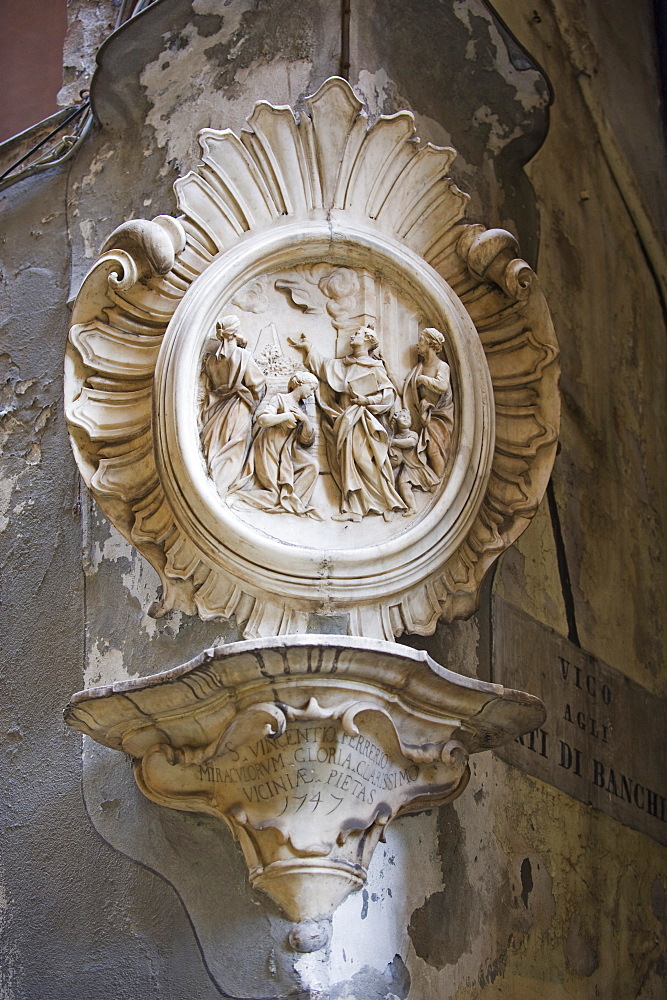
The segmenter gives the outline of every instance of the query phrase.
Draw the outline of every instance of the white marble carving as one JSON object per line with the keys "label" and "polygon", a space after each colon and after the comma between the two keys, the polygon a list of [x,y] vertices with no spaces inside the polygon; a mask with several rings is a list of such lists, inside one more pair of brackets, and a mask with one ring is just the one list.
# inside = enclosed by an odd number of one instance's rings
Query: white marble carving
{"label": "white marble carving", "polygon": [[[138,786],[156,803],[224,818],[242,845],[253,883],[275,899],[294,923],[292,947],[307,952],[327,943],[331,913],[349,892],[363,885],[372,851],[392,817],[453,800],[468,782],[468,754],[502,744],[541,724],[545,710],[537,698],[449,673],[420,652],[386,641],[404,632],[431,633],[439,620],[472,613],[486,569],[528,524],[545,489],[554,456],[558,414],[556,341],[542,292],[510,233],[464,223],[466,197],[447,176],[454,150],[419,145],[409,112],[381,118],[371,126],[349,84],[333,77],[305,102],[305,113],[258,103],[241,135],[206,128],[200,135],[204,162],[176,183],[181,218],[128,222],[113,232],[76,297],[66,359],[66,410],[80,471],[106,514],[159,571],[164,591],[156,615],[175,608],[207,618],[236,616],[250,640],[211,650],[172,672],[75,694],[66,714],[69,725],[134,758]],[[335,615],[346,636],[306,635],[312,615]]]}
{"label": "white marble carving", "polygon": [[431,469],[438,481],[444,479],[451,446],[454,424],[454,408],[449,365],[438,356],[444,347],[445,339],[440,331],[427,327],[421,333],[417,347],[420,360],[407,377],[404,389],[405,404],[414,424],[419,427],[418,454],[423,465]]}
{"label": "white marble carving", "polygon": [[409,516],[417,512],[414,489],[430,492],[434,492],[440,480],[426,457],[424,448],[420,446],[420,436],[411,427],[412,416],[409,408],[403,408],[396,411],[392,416],[393,430],[389,456],[394,472],[396,488],[405,506],[402,516]]}
{"label": "white marble carving", "polygon": [[236,500],[240,500],[251,507],[271,513],[285,513],[308,516],[321,520],[321,516],[309,502],[319,473],[318,463],[312,452],[315,436],[315,426],[303,404],[313,396],[318,383],[312,373],[297,371],[290,376],[285,393],[275,392],[258,407],[254,417],[255,427],[245,466],[240,480],[232,491]]}
{"label": "white marble carving", "polygon": [[[439,619],[472,613],[486,569],[528,524],[544,491],[554,457],[558,415],[556,341],[542,292],[509,233],[463,222],[467,198],[447,177],[454,150],[418,145],[409,112],[379,119],[371,128],[349,84],[333,77],[306,101],[304,114],[259,102],[241,135],[206,128],[200,135],[204,161],[175,185],[182,217],[125,223],[110,236],[75,302],[66,360],[66,411],[80,471],[107,515],[156,568],[164,585],[158,615],[176,608],[208,618],[236,615],[249,637],[302,632],[311,612],[349,616],[349,633],[390,638],[405,632],[431,633]],[[305,369],[318,380],[314,383],[293,381]]]}
{"label": "white marble carving", "polygon": [[208,650],[189,663],[156,676],[131,680],[74,694],[65,716],[69,724],[104,745],[131,755],[138,785],[147,796],[159,804],[223,818],[241,844],[253,884],[270,895],[296,925],[289,936],[294,949],[307,952],[323,946],[329,938],[331,913],[350,892],[362,887],[374,848],[393,817],[451,801],[461,794],[469,778],[468,757],[473,753],[498,746],[544,722],[544,706],[537,698],[453,673],[433,662],[426,653],[388,642],[341,636],[313,635],[244,641]]}
{"label": "white marble carving", "polygon": [[304,354],[304,365],[320,379],[320,406],[324,415],[324,427],[330,468],[340,494],[340,510],[332,519],[343,521],[359,521],[369,513],[380,514],[389,521],[394,510],[406,510],[405,504],[395,489],[393,471],[389,457],[389,435],[387,421],[396,403],[396,390],[389,377],[383,361],[375,356],[379,338],[370,327],[361,327],[350,337],[350,353],[340,360],[322,357],[303,334],[299,341],[289,342]]}
{"label": "white marble carving", "polygon": [[246,341],[240,334],[240,321],[234,316],[225,316],[216,325],[216,334],[220,343],[216,350],[206,355],[205,366],[207,397],[202,416],[201,439],[210,474],[221,497],[236,483],[242,472],[252,441],[253,415],[266,390],[264,375],[246,348]]}

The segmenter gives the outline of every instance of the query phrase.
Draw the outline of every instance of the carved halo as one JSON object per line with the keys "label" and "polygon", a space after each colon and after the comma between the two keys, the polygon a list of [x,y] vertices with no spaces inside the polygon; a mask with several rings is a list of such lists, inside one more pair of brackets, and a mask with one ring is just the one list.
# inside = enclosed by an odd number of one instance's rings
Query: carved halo
{"label": "carved halo", "polygon": [[[467,198],[446,176],[455,151],[416,144],[413,117],[407,112],[380,119],[371,127],[348,83],[333,77],[305,102],[308,112],[296,120],[290,108],[258,103],[240,137],[229,131],[202,131],[203,164],[175,184],[182,217],[125,223],[110,236],[76,298],[66,360],[66,408],[71,437],[82,474],[105,513],[158,570],[164,589],[159,614],[176,607],[206,618],[235,615],[246,624],[246,636],[305,632],[308,612],[348,612],[350,633],[392,638],[404,631],[431,633],[439,617],[453,618],[473,612],[486,569],[530,522],[545,488],[554,458],[558,418],[556,342],[548,311],[537,282],[510,234],[462,222]],[[454,393],[455,422],[448,473],[434,496],[423,500],[417,516],[384,525],[380,518],[365,518],[363,525],[324,524],[288,539],[240,515],[220,496],[207,470],[198,435],[203,362],[217,317],[253,282],[286,271],[322,265],[374,273],[421,317],[420,325],[442,329]]]}

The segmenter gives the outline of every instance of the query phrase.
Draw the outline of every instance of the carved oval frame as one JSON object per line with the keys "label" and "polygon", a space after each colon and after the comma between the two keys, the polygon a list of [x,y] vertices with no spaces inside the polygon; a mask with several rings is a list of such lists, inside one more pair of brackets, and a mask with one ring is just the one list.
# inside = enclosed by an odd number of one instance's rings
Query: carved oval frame
{"label": "carved oval frame", "polygon": [[[439,617],[464,617],[475,609],[482,580],[489,566],[529,523],[546,487],[555,454],[559,411],[556,337],[540,287],[509,233],[463,222],[467,198],[447,176],[455,151],[416,143],[413,117],[408,111],[380,119],[371,126],[348,83],[333,77],[304,102],[308,111],[297,119],[291,109],[259,102],[241,135],[206,128],[200,135],[204,162],[174,185],[183,216],[125,223],[110,235],[76,298],[66,357],[66,413],[74,451],[83,477],[108,517],[159,571],[164,593],[153,614],[179,609],[206,618],[236,616],[249,636],[305,632],[310,612],[348,612],[350,634],[391,638],[404,632],[432,633]],[[320,259],[326,242],[327,258],[347,263],[361,253],[377,255],[399,284],[429,298],[434,316],[457,327],[446,348],[454,367],[458,432],[454,470],[441,495],[424,515],[373,553],[368,550],[291,551],[288,574],[281,545],[229,519],[207,476],[196,431],[194,393],[201,366],[203,339],[215,321],[216,281],[230,289],[273,261]]]}
{"label": "carved oval frame", "polygon": [[[157,362],[155,379],[156,457],[163,488],[178,525],[212,567],[218,567],[259,599],[266,593],[306,605],[312,610],[348,608],[357,604],[389,600],[419,585],[456,551],[473,524],[484,495],[491,467],[494,417],[488,367],[473,323],[447,285],[421,258],[396,241],[341,217],[340,222],[289,223],[246,237],[214,261],[187,292],[169,324]],[[235,516],[219,496],[202,460],[196,416],[196,386],[204,348],[223,302],[259,273],[312,260],[356,266],[369,259],[388,277],[411,287],[440,328],[456,330],[447,345],[457,390],[458,436],[452,470],[436,503],[414,525],[380,545],[330,549],[295,546],[261,534]]]}

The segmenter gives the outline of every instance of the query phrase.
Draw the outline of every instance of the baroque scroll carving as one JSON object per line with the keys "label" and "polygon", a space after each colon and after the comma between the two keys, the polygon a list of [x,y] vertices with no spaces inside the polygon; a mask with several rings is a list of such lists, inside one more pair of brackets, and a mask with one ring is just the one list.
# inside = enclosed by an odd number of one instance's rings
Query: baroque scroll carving
{"label": "baroque scroll carving", "polygon": [[439,619],[471,614],[487,568],[530,522],[546,486],[555,452],[558,417],[556,340],[539,284],[510,234],[464,222],[467,197],[447,177],[454,150],[419,145],[408,111],[369,123],[349,85],[334,77],[307,99],[301,116],[260,101],[241,135],[207,128],[201,134],[202,164],[175,183],[181,217],[127,223],[111,234],[76,298],[67,354],[66,403],[69,428],[81,472],[106,514],[158,570],[164,590],[156,615],[176,608],[208,618],[236,614],[249,636],[303,632],[309,612],[348,614],[350,633],[390,638],[405,632],[431,633]]}
{"label": "baroque scroll carving", "polygon": [[469,778],[469,755],[501,744],[543,723],[544,707],[538,698],[457,675],[437,665],[424,653],[397,644],[352,637],[317,635],[245,641],[207,650],[191,662],[153,677],[139,678],[74,694],[65,714],[68,724],[108,747],[131,755],[139,788],[157,804],[216,816],[228,824],[244,851],[251,883],[271,896],[295,924],[289,941],[299,951],[316,950],[329,940],[331,913],[349,893],[363,886],[373,851],[393,818],[451,801],[463,793]]}

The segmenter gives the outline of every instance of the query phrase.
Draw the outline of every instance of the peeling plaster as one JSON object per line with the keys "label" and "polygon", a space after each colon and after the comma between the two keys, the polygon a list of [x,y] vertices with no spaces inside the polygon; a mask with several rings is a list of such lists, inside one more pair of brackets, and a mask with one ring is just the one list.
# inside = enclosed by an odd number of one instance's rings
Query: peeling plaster
{"label": "peeling plaster", "polygon": [[3,943],[2,952],[2,961],[0,961],[0,1000],[19,1000],[22,994],[20,991],[22,966],[19,948],[13,941],[11,935],[11,911],[12,901],[9,896],[5,883],[4,871],[0,865],[0,939]]}
{"label": "peeling plaster", "polygon": [[135,557],[135,551],[129,543],[104,517],[91,499],[87,498],[86,509],[87,515],[84,519],[84,550],[85,556],[84,569],[87,575],[95,573],[104,562],[118,562],[122,560],[129,566]]}
{"label": "peeling plaster", "polygon": [[[368,18],[352,30],[353,65],[358,64],[358,80],[353,79],[373,113],[391,114],[403,107],[412,109],[421,141],[454,146],[459,153],[452,167],[452,179],[472,196],[468,212],[469,219],[508,228],[518,236],[524,258],[534,265],[539,224],[534,193],[520,166],[543,142],[551,93],[549,85],[530,57],[495,21],[487,6],[478,0],[466,0],[455,5],[422,5],[413,0],[372,0]],[[420,25],[422,44],[418,53],[404,48],[402,40],[416,22]],[[379,37],[371,31],[374,18],[382,16],[385,31]],[[458,53],[453,61],[443,58],[440,43],[444,37],[449,51]]]}
{"label": "peeling plaster", "polygon": [[[154,570],[101,514],[87,496],[84,505],[84,570],[88,581],[93,581],[100,572],[113,566],[115,575],[120,569],[120,588],[136,609],[139,627],[150,642],[159,631],[158,623],[147,615],[147,610],[157,597],[159,581]],[[91,636],[89,622],[87,624],[86,662],[84,668],[83,686],[107,685],[137,675],[142,672],[151,672],[136,654],[136,635],[108,636],[101,634]],[[179,613],[172,616],[165,627],[172,636],[178,634],[182,618]],[[89,593],[89,583],[85,591]]]}
{"label": "peeling plaster", "polygon": [[[155,649],[162,645],[164,655],[169,652],[168,666],[174,666],[199,652],[202,647],[219,645],[239,637],[233,624],[222,621],[207,623],[206,632],[198,642],[196,635],[201,623],[177,611],[157,620],[149,616],[148,611],[159,595],[159,577],[153,568],[103,516],[90,496],[86,495],[83,508],[84,566],[87,583],[86,590],[88,606],[86,684],[109,684],[121,679],[155,672],[167,666]],[[190,636],[195,645],[186,651],[173,642],[194,629],[196,634]],[[129,629],[113,610],[114,606],[124,608],[131,622]]]}
{"label": "peeling plaster", "polygon": [[[257,58],[248,58],[254,50],[241,29],[246,12],[242,3],[225,7],[221,28],[214,35],[202,36],[194,23],[186,25],[176,43],[172,40],[159,56],[144,68],[139,81],[147,93],[151,107],[146,122],[153,127],[156,145],[165,149],[166,157],[181,172],[198,160],[197,132],[204,127],[242,129],[258,93],[286,93],[291,104],[307,91],[313,67],[310,60],[287,53],[279,60],[265,48],[258,50]],[[200,3],[196,11],[210,13],[211,4]],[[225,76],[224,91],[222,85],[221,75]]]}
{"label": "peeling plaster", "polygon": [[398,953],[392,962],[388,963],[384,971],[380,973],[371,967],[366,967],[354,975],[350,981],[342,985],[336,984],[329,993],[328,1000],[406,1000],[409,994],[411,985],[410,976],[406,966]]}
{"label": "peeling plaster", "polygon": [[[394,823],[387,832],[387,843],[379,845],[370,868],[368,881],[364,891],[350,896],[334,915],[330,966],[332,983],[348,980],[367,965],[382,973],[398,953],[405,956],[409,942],[405,916],[423,904],[427,896],[442,885],[442,877],[437,848],[438,809],[413,817],[407,817]],[[419,857],[419,866],[414,865],[415,857]]]}
{"label": "peeling plaster", "polygon": [[512,140],[521,136],[522,131],[516,126],[510,131],[507,125],[502,122],[498,114],[494,112],[486,105],[482,105],[474,111],[471,119],[472,125],[477,128],[483,125],[489,126],[487,140],[488,151],[493,155],[500,153]]}
{"label": "peeling plaster", "polygon": [[[327,1000],[383,1000],[392,996],[403,1000],[410,986],[410,975],[404,960],[410,948],[405,916],[418,907],[443,884],[436,844],[438,810],[396,820],[387,831],[387,842],[377,847],[368,872],[368,880],[363,890],[348,897],[334,914],[331,946],[326,951],[297,956],[294,964],[301,984],[311,997],[326,996]],[[419,857],[419,866],[414,865],[415,857]]]}
{"label": "peeling plaster", "polygon": [[440,808],[438,819],[440,853],[444,888],[430,895],[419,909],[413,911],[409,926],[409,932],[416,954],[428,964],[439,970],[448,965],[456,965],[464,953],[472,951],[472,941],[478,929],[479,915],[468,903],[473,897],[473,888],[468,875],[465,847],[466,837],[456,809],[451,805]]}
{"label": "peeling plaster", "polygon": [[[439,850],[442,866],[441,885],[412,915],[409,926],[412,946],[406,958],[415,997],[443,1000],[472,1000],[494,996],[515,996],[515,992],[494,993],[506,981],[505,974],[516,956],[524,954],[526,940],[543,957],[538,943],[550,938],[555,911],[554,890],[546,859],[534,848],[533,839],[523,827],[528,818],[521,796],[503,796],[501,805],[494,790],[504,784],[506,766],[492,757],[473,758],[471,783],[462,797],[442,809],[439,824]],[[534,1000],[541,992],[526,995],[524,1000]],[[528,893],[528,865],[533,886]]]}
{"label": "peeling plaster", "polygon": [[98,48],[115,27],[118,16],[118,0],[96,0],[95,4],[87,0],[67,0],[68,25],[64,41],[63,58],[64,69],[63,84],[57,96],[58,104],[63,107],[76,103],[80,100],[80,91],[88,87],[95,68],[95,59]]}
{"label": "peeling plaster", "polygon": [[[547,105],[549,98],[548,92],[543,90],[543,77],[529,62],[526,55],[510,37],[501,32],[491,16],[480,11],[473,13],[469,0],[454,0],[452,7],[454,14],[467,28],[472,35],[475,30],[474,22],[478,17],[488,21],[488,37],[494,49],[494,61],[499,73],[515,90],[516,99],[520,102],[527,113],[535,108],[535,93],[543,92],[543,106]],[[465,59],[475,63],[480,56],[478,49],[480,39],[471,38],[466,48]]]}
{"label": "peeling plaster", "polygon": [[98,249],[96,237],[96,224],[91,220],[87,219],[79,222],[79,228],[83,241],[84,255],[86,259],[91,260],[97,256]]}
{"label": "peeling plaster", "polygon": [[88,648],[87,662],[84,673],[83,681],[85,687],[91,687],[110,684],[127,679],[131,676],[136,676],[136,672],[131,674],[125,669],[122,651],[116,648],[99,649],[103,641],[99,640]]}
{"label": "peeling plaster", "polygon": [[117,150],[110,142],[100,148],[94,156],[89,166],[86,174],[83,178],[80,185],[77,184],[77,187],[85,188],[95,184],[97,179],[102,172],[108,160],[114,156]]}
{"label": "peeling plaster", "polygon": [[[21,379],[19,375],[19,370],[7,353],[0,356],[0,376],[3,380],[0,386],[0,455],[4,461],[0,478],[0,533],[5,531],[9,523],[9,514],[13,495],[32,467],[40,465],[42,457],[42,441],[47,428],[54,418],[53,404],[43,400],[50,392],[52,381],[43,375]],[[12,513],[18,516],[33,505],[31,498],[26,498],[14,507]]]}

